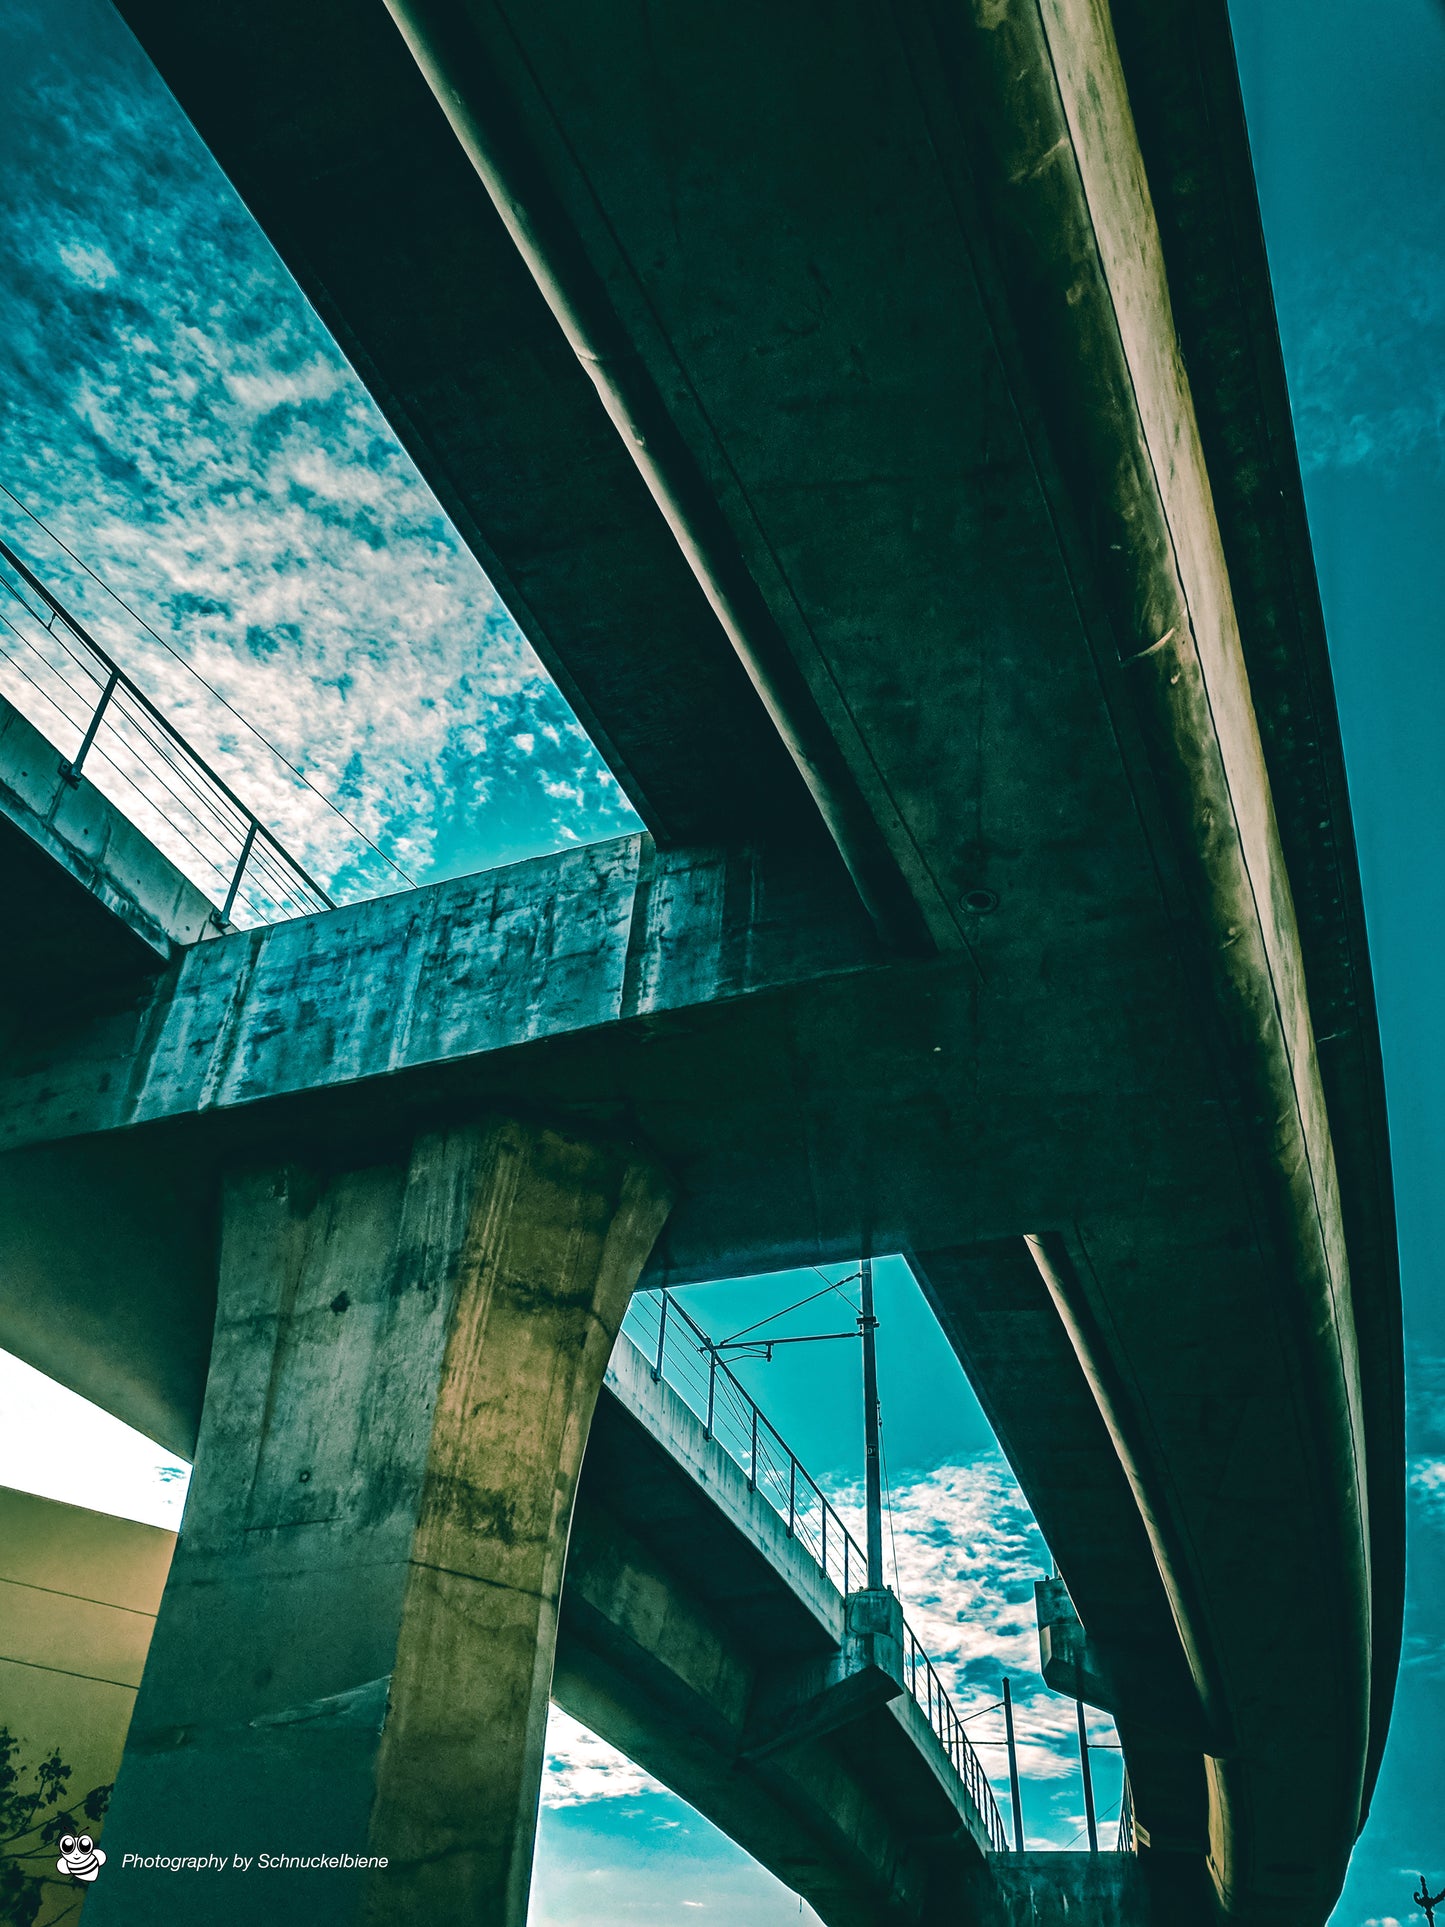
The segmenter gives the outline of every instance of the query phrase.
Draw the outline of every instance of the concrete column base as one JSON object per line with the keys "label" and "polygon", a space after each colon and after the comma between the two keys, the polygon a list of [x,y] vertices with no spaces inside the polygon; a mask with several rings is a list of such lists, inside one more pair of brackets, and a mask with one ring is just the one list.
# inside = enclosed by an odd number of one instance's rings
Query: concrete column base
{"label": "concrete column base", "polygon": [[[106,1834],[109,1861],[86,1901],[89,1927],[168,1923],[417,1923],[525,1923],[560,1588],[576,1481],[596,1397],[627,1301],[666,1214],[666,1186],[642,1158],[507,1121],[421,1136],[395,1161],[339,1172],[292,1167],[239,1174],[226,1185],[215,1342],[190,1502],[140,1692]],[[386,1861],[379,1866],[267,1867],[264,1856]],[[126,1855],[224,1862],[197,1869],[126,1865]]]}
{"label": "concrete column base", "polygon": [[961,1917],[972,1927],[1216,1927],[1217,1918],[1201,1856],[1137,1855],[1130,1853],[1040,1852],[996,1855],[964,1879]]}

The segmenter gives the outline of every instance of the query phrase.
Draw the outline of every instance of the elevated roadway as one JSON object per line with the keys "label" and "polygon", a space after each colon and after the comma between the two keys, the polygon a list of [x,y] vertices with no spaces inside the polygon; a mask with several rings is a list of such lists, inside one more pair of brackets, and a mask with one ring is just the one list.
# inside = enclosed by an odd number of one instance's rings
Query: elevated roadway
{"label": "elevated roadway", "polygon": [[[608,1368],[579,1489],[559,1631],[553,1694],[559,1704],[652,1772],[806,1899],[831,1927],[886,1920],[943,1921],[961,1917],[965,1877],[1007,1844],[995,1801],[962,1729],[940,1715],[930,1724],[927,1688],[915,1692],[891,1596],[861,1592],[864,1560],[855,1561],[855,1589],[847,1596],[805,1543],[663,1377],[654,1382],[649,1360],[624,1334]],[[833,1517],[835,1563],[842,1523]]]}
{"label": "elevated roadway", "polygon": [[[318,307],[587,723],[647,825],[647,837],[208,944],[101,1003],[42,1002],[8,1056],[0,1122],[13,1295],[0,1339],[54,1369],[56,1285],[72,1315],[64,1375],[183,1448],[200,1415],[225,1173],[264,1158],[396,1159],[396,1136],[486,1112],[632,1147],[666,1175],[671,1206],[636,1270],[651,1281],[698,1279],[889,1248],[909,1253],[1043,1523],[1123,1731],[1144,1856],[1203,1871],[1224,1920],[1320,1927],[1375,1784],[1398,1660],[1403,1540],[1399,1303],[1378,1046],[1339,742],[1224,6],[1037,4],[767,9],[404,4],[381,10],[125,0],[120,9]],[[105,1237],[71,1208],[78,1172],[116,1207]]]}

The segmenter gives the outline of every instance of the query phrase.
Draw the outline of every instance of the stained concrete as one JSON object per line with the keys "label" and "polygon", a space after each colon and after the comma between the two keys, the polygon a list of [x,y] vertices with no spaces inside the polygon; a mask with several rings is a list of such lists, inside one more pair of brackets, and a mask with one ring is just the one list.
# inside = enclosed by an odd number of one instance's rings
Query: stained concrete
{"label": "stained concrete", "polygon": [[[111,1866],[91,1902],[91,1922],[385,1920],[398,1923],[469,1917],[519,1927],[525,1919],[557,1612],[573,1496],[593,1405],[629,1294],[665,1213],[666,1187],[638,1156],[504,1121],[425,1135],[405,1159],[357,1170],[291,1166],[235,1174],[225,1190],[216,1342],[188,1513],[155,1632],[109,1822]],[[385,1869],[209,1875],[124,1868],[124,1853],[337,1853],[386,1857]]]}
{"label": "stained concrete", "polygon": [[1002,1856],[983,1874],[964,1875],[960,1897],[968,1927],[1204,1927],[1216,1918],[1198,1860],[1166,1855],[1150,1857],[1114,1853],[1044,1852]]}

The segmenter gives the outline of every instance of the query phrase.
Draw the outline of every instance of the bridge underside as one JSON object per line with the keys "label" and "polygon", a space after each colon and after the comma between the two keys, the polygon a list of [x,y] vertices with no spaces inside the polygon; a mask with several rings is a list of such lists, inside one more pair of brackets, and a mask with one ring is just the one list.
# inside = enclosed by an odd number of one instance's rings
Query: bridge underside
{"label": "bridge underside", "polygon": [[844,1602],[804,1548],[666,1383],[654,1385],[638,1351],[620,1345],[598,1408],[578,1496],[558,1638],[553,1696],[562,1707],[629,1755],[716,1824],[810,1903],[829,1927],[867,1927],[875,1921],[956,1922],[966,1917],[964,1883],[992,1849],[985,1827],[913,1697],[898,1681],[815,1733],[766,1716],[770,1701],[806,1715],[809,1701],[793,1689],[843,1643]]}
{"label": "bridge underside", "polygon": [[[1399,1314],[1378,1053],[1340,753],[1223,6],[1024,4],[683,9],[541,4],[245,5],[122,0],[121,10],[346,350],[584,719],[647,823],[650,836],[210,945],[98,1012],[57,1001],[10,1050],[0,1123],[13,1297],[0,1340],[184,1448],[199,1418],[215,1286],[207,1251],[223,1171],[321,1143],[342,1163],[441,1118],[520,1114],[648,1147],[678,1194],[643,1278],[679,1282],[894,1248],[910,1254],[1042,1522],[1090,1639],[1109,1660],[1146,1854],[1201,1871],[1229,1920],[1319,1927],[1372,1790],[1394,1682],[1402,1569]],[[75,1222],[76,1182],[127,1197],[132,1237]]]}

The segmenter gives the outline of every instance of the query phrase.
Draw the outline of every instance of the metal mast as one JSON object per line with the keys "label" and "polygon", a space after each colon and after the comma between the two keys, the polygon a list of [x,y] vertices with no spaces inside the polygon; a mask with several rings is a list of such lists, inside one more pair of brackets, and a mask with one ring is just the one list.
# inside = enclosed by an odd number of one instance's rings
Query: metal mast
{"label": "metal mast", "polygon": [[1024,1850],[1024,1840],[1021,1792],[1014,1727],[1011,1686],[1006,1676],[1002,1683],[1002,1692],[1014,1833],[1014,1850],[1021,1854]]}
{"label": "metal mast", "polygon": [[1098,1837],[1085,1707],[1082,1701],[1076,1701],[1079,1747],[1089,1853],[1098,1853]]}
{"label": "metal mast", "polygon": [[862,1339],[865,1455],[867,1583],[869,1590],[883,1590],[883,1565],[880,1430],[876,1351],[877,1320],[874,1313],[872,1259],[865,1256],[861,1262],[861,1308],[858,1322]]}

